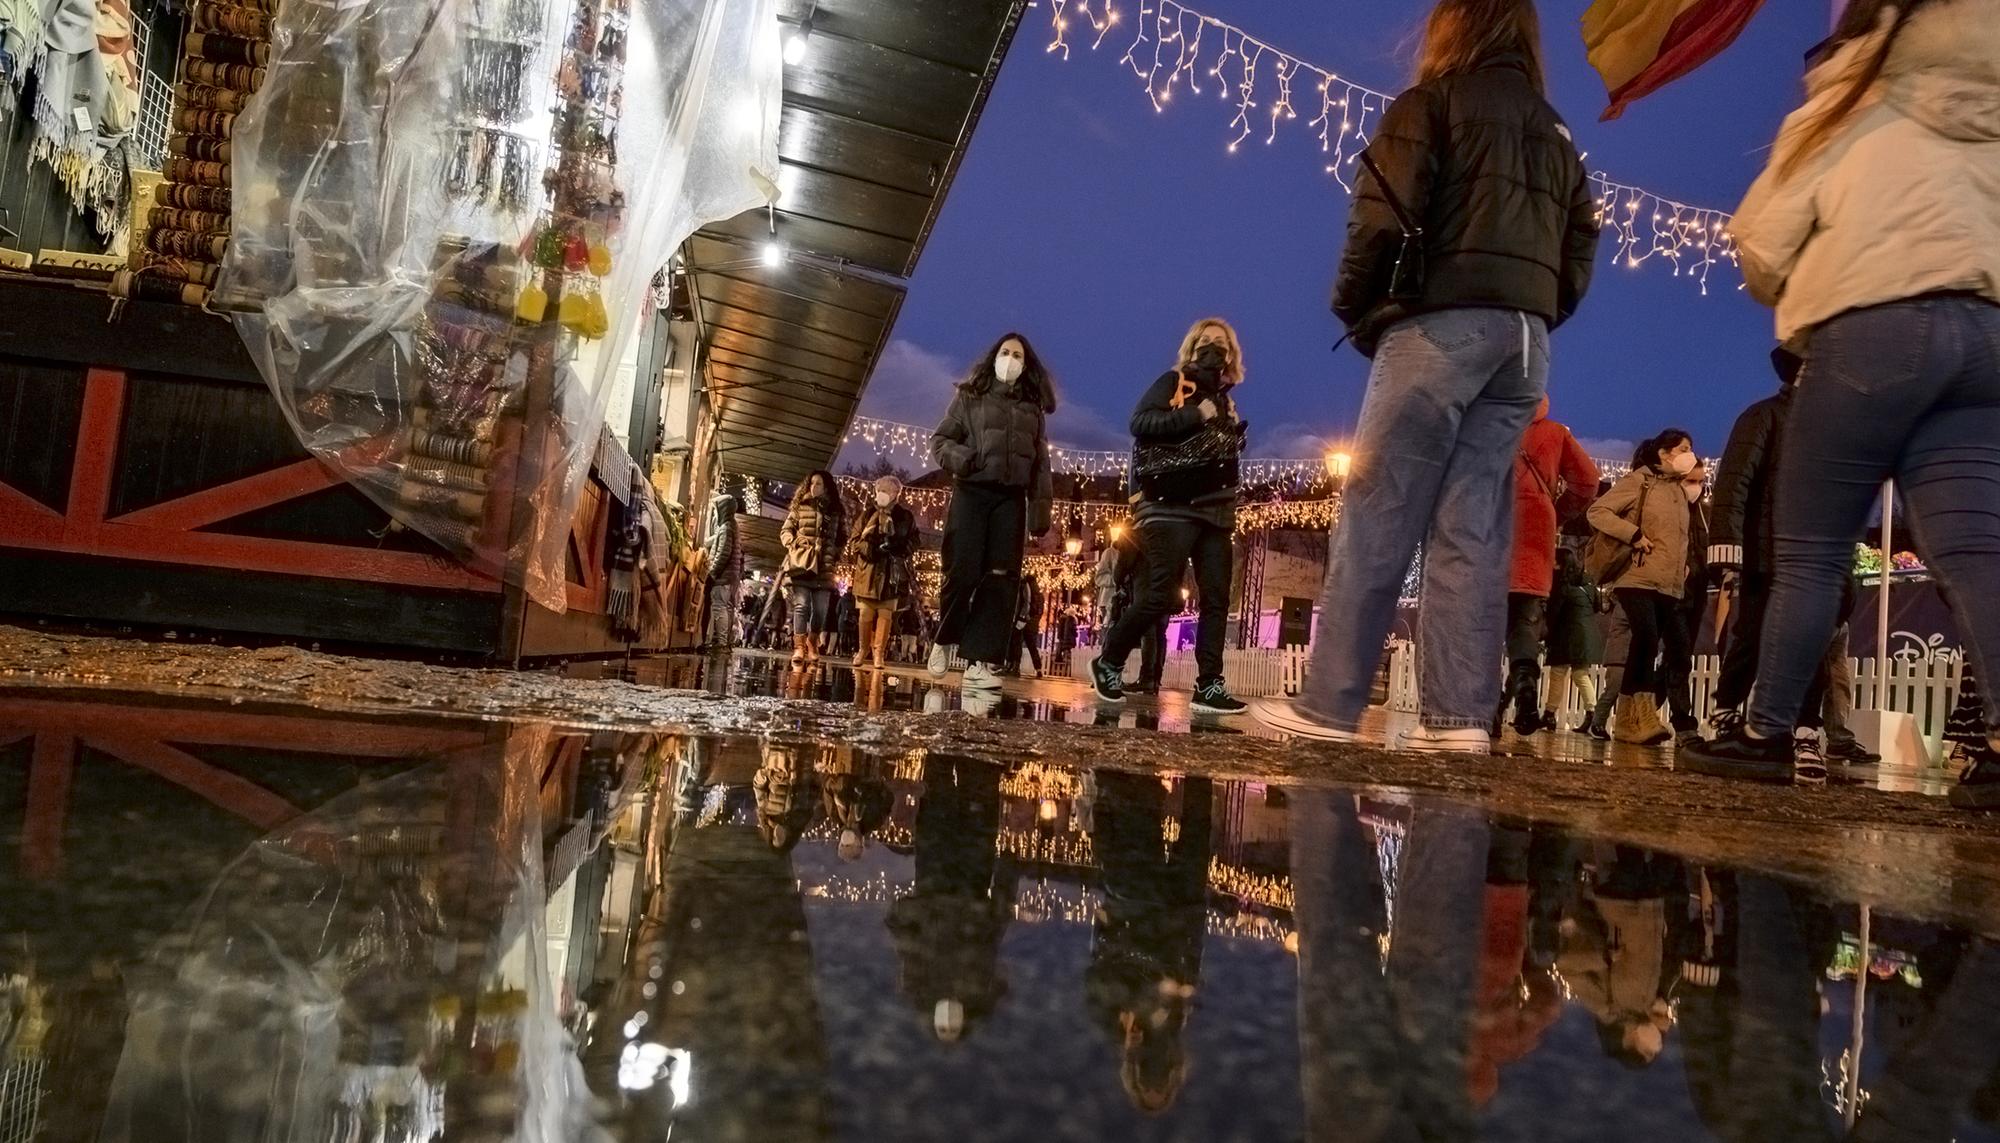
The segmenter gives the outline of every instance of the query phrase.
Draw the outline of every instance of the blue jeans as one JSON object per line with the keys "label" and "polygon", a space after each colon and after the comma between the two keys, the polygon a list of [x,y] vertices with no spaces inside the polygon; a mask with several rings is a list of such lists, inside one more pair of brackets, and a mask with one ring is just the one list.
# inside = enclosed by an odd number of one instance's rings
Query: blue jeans
{"label": "blue jeans", "polygon": [[[1748,722],[1760,736],[1791,733],[1837,625],[1841,591],[1884,479],[1895,478],[1919,552],[1956,600],[1970,663],[1982,679],[2000,663],[2000,527],[2000,306],[1972,298],[1951,296],[1916,299],[1847,312],[1814,329],[1778,463],[1774,537],[1774,585],[1763,628],[1757,679]],[[2000,719],[1994,692],[1985,696],[1988,726]]]}
{"label": "blue jeans", "polygon": [[1330,541],[1329,564],[1310,664],[1296,709],[1309,718],[1339,729],[1358,729],[1407,571],[1421,541],[1425,550],[1418,638],[1421,725],[1438,729],[1487,727],[1499,702],[1512,542],[1514,461],[1548,379],[1548,338],[1542,319],[1503,309],[1454,309],[1415,317],[1392,326],[1378,346],[1355,442],[1353,464]]}

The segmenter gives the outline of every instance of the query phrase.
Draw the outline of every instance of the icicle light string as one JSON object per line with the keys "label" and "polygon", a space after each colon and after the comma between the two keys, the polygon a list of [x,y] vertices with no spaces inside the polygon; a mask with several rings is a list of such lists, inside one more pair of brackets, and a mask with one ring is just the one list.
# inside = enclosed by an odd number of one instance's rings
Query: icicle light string
{"label": "icicle light string", "polygon": [[[1183,87],[1192,96],[1214,95],[1234,109],[1227,148],[1232,153],[1256,134],[1267,144],[1275,142],[1282,126],[1300,117],[1299,98],[1312,115],[1306,126],[1317,135],[1329,174],[1351,193],[1352,168],[1394,95],[1361,85],[1282,50],[1230,23],[1173,0],[1138,0],[1136,29],[1120,60],[1141,81],[1156,112],[1163,112]],[[1725,211],[1681,203],[1593,171],[1589,174],[1600,224],[1610,237],[1613,263],[1631,270],[1657,258],[1671,265],[1673,275],[1691,277],[1706,296],[1711,271],[1720,263],[1738,264]],[[1069,59],[1073,29],[1095,51],[1125,18],[1115,0],[1048,0],[1052,35],[1046,51]]]}

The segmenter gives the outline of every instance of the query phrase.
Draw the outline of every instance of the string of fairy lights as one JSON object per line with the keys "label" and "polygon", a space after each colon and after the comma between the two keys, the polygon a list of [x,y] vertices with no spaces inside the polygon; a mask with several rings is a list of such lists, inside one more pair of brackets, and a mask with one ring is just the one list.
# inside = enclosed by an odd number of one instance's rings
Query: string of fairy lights
{"label": "string of fairy lights", "polygon": [[[1317,138],[1328,174],[1351,193],[1354,166],[1395,94],[1373,89],[1287,52],[1226,21],[1175,0],[1127,0],[1138,4],[1130,39],[1119,61],[1139,79],[1156,112],[1164,112],[1182,91],[1189,97],[1215,96],[1233,109],[1227,148],[1232,153],[1250,141],[1274,144],[1283,128],[1310,113],[1305,129]],[[1671,266],[1674,276],[1691,278],[1706,296],[1711,272],[1719,265],[1739,263],[1726,211],[1682,203],[1593,170],[1589,175],[1599,222],[1611,237],[1614,263],[1633,269],[1657,260]],[[1113,0],[1047,0],[1051,36],[1046,50],[1067,60],[1074,46],[1097,52],[1130,11]]]}

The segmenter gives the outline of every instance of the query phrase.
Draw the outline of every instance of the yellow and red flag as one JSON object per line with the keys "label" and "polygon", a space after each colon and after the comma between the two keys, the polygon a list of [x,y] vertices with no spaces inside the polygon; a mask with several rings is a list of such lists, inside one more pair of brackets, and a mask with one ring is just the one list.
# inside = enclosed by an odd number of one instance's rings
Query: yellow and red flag
{"label": "yellow and red flag", "polygon": [[1764,0],[1596,0],[1581,19],[1588,60],[1604,80],[1611,101],[1601,119],[1617,119],[1629,103],[1690,72],[1729,46],[1760,7]]}

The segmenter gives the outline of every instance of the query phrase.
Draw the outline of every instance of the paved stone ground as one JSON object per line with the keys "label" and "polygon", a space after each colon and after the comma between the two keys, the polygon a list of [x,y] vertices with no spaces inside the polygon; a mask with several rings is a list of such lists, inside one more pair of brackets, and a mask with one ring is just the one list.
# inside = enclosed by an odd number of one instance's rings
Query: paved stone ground
{"label": "paved stone ground", "polygon": [[[1381,796],[1438,796],[1471,802],[1499,814],[1544,821],[1694,859],[1810,878],[1851,899],[1894,901],[1899,908],[2000,934],[2000,817],[1956,812],[1935,795],[1946,787],[1943,774],[1891,774],[1869,786],[1837,783],[1822,789],[1771,788],[1673,773],[1663,752],[1606,752],[1572,735],[1506,739],[1496,757],[1417,758],[1364,748],[1290,742],[1263,735],[1248,721],[1189,718],[1177,697],[1151,708],[1152,725],[1189,734],[1155,733],[1139,705],[1103,719],[1073,683],[1014,684],[992,718],[959,711],[956,691],[909,671],[892,672],[879,688],[829,665],[817,676],[795,677],[767,662],[668,660],[583,670],[683,682],[683,689],[553,673],[475,670],[324,654],[289,647],[245,648],[60,634],[0,626],[0,687],[109,688],[242,703],[299,704],[330,710],[438,713],[638,730],[743,731],[783,736],[834,737],[884,750],[929,749],[1003,760],[1037,758],[1082,767],[1162,770],[1274,782],[1336,783]],[[839,694],[844,685],[849,702],[811,696]],[[710,690],[684,689],[704,678]]]}

